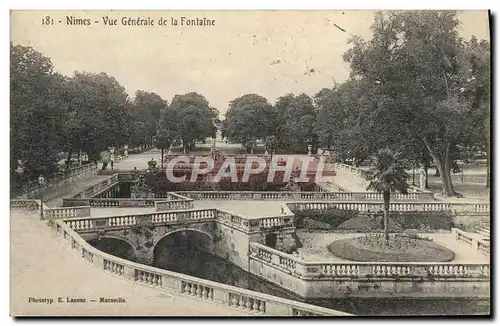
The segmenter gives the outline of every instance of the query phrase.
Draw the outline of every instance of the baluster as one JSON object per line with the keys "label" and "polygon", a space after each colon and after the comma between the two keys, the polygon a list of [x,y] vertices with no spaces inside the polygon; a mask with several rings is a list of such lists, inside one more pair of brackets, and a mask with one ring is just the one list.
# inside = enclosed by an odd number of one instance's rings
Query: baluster
{"label": "baluster", "polygon": [[232,298],[231,303],[232,301],[233,306],[237,307],[238,305],[238,299],[236,298],[236,294],[232,294]]}
{"label": "baluster", "polygon": [[207,299],[208,296],[207,287],[204,286],[201,295],[203,299]]}

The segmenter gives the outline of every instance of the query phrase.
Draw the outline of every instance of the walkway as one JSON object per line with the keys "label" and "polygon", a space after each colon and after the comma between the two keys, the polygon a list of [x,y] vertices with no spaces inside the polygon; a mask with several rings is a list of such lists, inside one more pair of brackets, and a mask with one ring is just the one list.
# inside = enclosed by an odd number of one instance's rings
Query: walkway
{"label": "walkway", "polygon": [[[244,201],[232,200],[224,201],[196,200],[194,203],[194,209],[203,209],[218,208],[233,213],[245,216],[249,218],[260,218],[268,216],[279,216],[281,213],[281,206],[287,202],[285,201]],[[95,217],[99,217],[116,215],[139,214],[151,213],[155,211],[154,207],[121,208],[115,207],[98,208],[92,207],[91,210],[91,216]]]}
{"label": "walkway", "polygon": [[[148,163],[152,158],[157,161],[159,167],[161,160],[161,150],[154,148],[139,154],[129,154],[128,158],[122,161],[118,162],[114,164],[114,169],[121,170],[133,170],[135,166],[140,170],[148,169]],[[108,164],[108,170],[110,167]]]}
{"label": "walkway", "polygon": [[[195,299],[165,292],[135,284],[129,280],[116,277],[87,263],[58,238],[56,238],[53,230],[46,226],[46,221],[39,221],[37,212],[11,210],[11,247],[11,273],[11,304],[10,311],[13,316],[105,316],[242,316],[247,314],[218,304],[211,304]],[[90,302],[91,298],[99,301],[100,297],[112,298],[123,297],[127,303],[106,303]],[[66,302],[66,297],[87,299],[87,303],[56,303],[59,296]],[[53,304],[28,302],[30,297],[37,298],[48,298],[54,300]]]}
{"label": "walkway", "polygon": [[281,214],[281,208],[287,201],[244,201],[232,200],[224,201],[194,201],[194,207],[198,209],[209,208],[219,208],[236,214],[243,215],[249,218],[259,218],[269,216],[277,216]]}

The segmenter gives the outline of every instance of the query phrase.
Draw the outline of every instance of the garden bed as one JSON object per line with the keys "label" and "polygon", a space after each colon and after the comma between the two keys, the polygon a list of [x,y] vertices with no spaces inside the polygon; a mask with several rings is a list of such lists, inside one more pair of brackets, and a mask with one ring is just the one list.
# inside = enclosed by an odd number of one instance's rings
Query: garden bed
{"label": "garden bed", "polygon": [[364,236],[338,240],[331,243],[328,247],[329,252],[338,257],[352,261],[373,262],[447,262],[453,260],[455,255],[451,250],[435,243],[431,240],[420,238],[413,236],[398,234],[392,234],[387,242],[382,234],[372,234]]}

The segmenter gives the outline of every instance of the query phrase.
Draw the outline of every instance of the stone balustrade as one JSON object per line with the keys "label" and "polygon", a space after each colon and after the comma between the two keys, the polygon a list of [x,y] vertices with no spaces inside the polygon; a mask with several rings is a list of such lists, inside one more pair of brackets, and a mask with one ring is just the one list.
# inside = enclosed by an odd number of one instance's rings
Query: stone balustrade
{"label": "stone balustrade", "polygon": [[273,296],[236,287],[210,281],[133,262],[102,252],[88,244],[82,237],[61,220],[55,220],[55,225],[58,236],[65,240],[68,245],[80,257],[97,268],[121,278],[127,279],[139,285],[143,285],[172,293],[197,299],[202,301],[225,305],[230,309],[235,309],[246,312],[250,315],[261,316],[348,316],[351,314],[342,312]]}
{"label": "stone balustrade", "polygon": [[490,254],[490,241],[486,240],[478,239],[475,237],[469,235],[465,232],[457,228],[452,228],[452,233],[457,241],[460,241],[465,243],[482,253],[488,255]]}
{"label": "stone balustrade", "polygon": [[54,177],[46,179],[46,184],[42,187],[38,184],[38,181],[34,181],[24,187],[23,194],[18,197],[18,199],[23,199],[27,198],[29,199],[36,198],[40,198],[40,193],[45,194],[56,191],[60,189],[68,187],[72,183],[81,180],[88,179],[96,175],[98,170],[96,165],[92,163],[72,168],[70,170],[58,173]]}
{"label": "stone balustrade", "polygon": [[286,272],[300,279],[306,280],[332,278],[364,278],[371,279],[400,278],[405,277],[410,278],[431,279],[438,278],[475,279],[488,279],[490,276],[490,264],[459,264],[457,263],[411,262],[316,262],[306,261],[297,256],[288,254],[282,252],[268,247],[262,244],[250,242],[250,257],[267,263],[278,269]]}
{"label": "stone balustrade", "polygon": [[193,199],[185,198],[187,199],[182,199],[163,201],[155,201],[155,205],[156,211],[181,210],[179,209],[190,209],[194,208],[194,201]]}
{"label": "stone balustrade", "polygon": [[264,229],[280,228],[285,227],[294,227],[294,215],[285,207],[285,214],[274,217],[252,218],[248,218],[244,216],[218,209],[196,209],[163,211],[159,211],[151,213],[119,215],[104,217],[93,217],[64,219],[73,230],[80,231],[87,231],[102,228],[121,228],[136,225],[150,224],[181,223],[195,223],[201,221],[216,221],[225,224],[243,232],[248,233],[260,232]]}
{"label": "stone balustrade", "polygon": [[44,219],[50,219],[48,220],[65,218],[82,217],[87,217],[91,215],[90,206],[80,206],[78,207],[62,207],[50,208],[44,209],[43,216],[44,214]]}
{"label": "stone balustrade", "polygon": [[63,221],[67,223],[71,229],[78,231],[84,231],[93,230],[99,228],[121,228],[129,226],[138,225],[194,222],[215,220],[217,216],[217,210],[213,209],[194,209],[192,210],[185,210],[162,212],[158,212],[143,214],[132,214],[103,217],[92,217],[82,218],[64,219]]}
{"label": "stone balustrade", "polygon": [[10,208],[13,209],[35,210],[39,210],[40,208],[40,202],[39,200],[31,199],[11,199],[10,202]]}
{"label": "stone balustrade", "polygon": [[97,208],[116,207],[155,207],[155,199],[151,198],[89,198],[81,199],[67,198],[69,199],[63,198],[63,207],[84,206],[89,206]]}
{"label": "stone balustrade", "polygon": [[114,175],[98,183],[86,188],[86,189],[72,197],[74,199],[88,199],[93,197],[107,189],[108,189],[119,183],[119,174],[115,173]]}
{"label": "stone balustrade", "polygon": [[[178,191],[174,193],[197,200],[321,200],[361,201],[378,201],[382,202],[383,198],[381,193],[371,192],[289,192],[270,191],[266,192],[258,191]],[[410,193],[406,194],[396,193],[391,198],[392,201],[434,201],[434,193]]]}
{"label": "stone balustrade", "polygon": [[[490,203],[456,203],[434,202],[391,202],[389,210],[392,211],[452,211],[461,214],[467,214],[471,213],[478,214],[484,214],[488,215],[490,211]],[[364,212],[375,212],[383,210],[383,203],[355,202],[346,201],[330,202],[321,202],[291,202],[286,204],[291,208],[292,211],[303,210],[323,210],[331,208],[334,208],[346,210],[356,210]]]}

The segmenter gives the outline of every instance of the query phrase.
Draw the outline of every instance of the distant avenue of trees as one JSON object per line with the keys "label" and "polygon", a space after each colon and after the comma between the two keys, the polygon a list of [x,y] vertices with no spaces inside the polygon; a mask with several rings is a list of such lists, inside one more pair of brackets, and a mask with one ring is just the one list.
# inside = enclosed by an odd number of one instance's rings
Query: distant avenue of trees
{"label": "distant avenue of trees", "polygon": [[[194,142],[215,136],[217,130],[214,124],[219,123],[217,110],[209,105],[208,101],[201,95],[196,93],[175,96],[170,104],[153,92],[137,91],[133,101],[116,79],[104,73],[75,72],[74,76],[70,77],[63,76],[55,72],[51,60],[30,47],[10,44],[11,65],[10,70],[11,98],[10,102],[11,124],[10,170],[15,185],[35,180],[41,173],[48,178],[58,171],[59,152],[68,153],[68,162],[74,153],[84,152],[88,153],[89,161],[99,160],[101,152],[111,146],[120,146],[128,144],[130,148],[148,145],[156,145],[163,150],[174,144],[182,144],[185,149],[194,147]],[[22,167],[23,174],[18,173]]]}
{"label": "distant avenue of trees", "polygon": [[[264,140],[268,149],[282,149],[291,152],[306,152],[308,145],[332,149],[340,160],[352,159],[355,164],[377,153],[379,149],[388,148],[404,157],[409,165],[421,165],[427,168],[432,160],[436,166],[442,182],[444,195],[456,195],[450,175],[456,159],[469,160],[474,153],[487,152],[489,170],[490,130],[490,43],[473,37],[467,41],[458,36],[458,13],[453,11],[400,11],[396,12],[377,12],[372,26],[373,36],[369,42],[354,36],[350,41],[351,47],[344,55],[343,60],[350,65],[351,73],[349,79],[328,89],[323,89],[311,98],[305,94],[296,95],[288,94],[278,98],[274,106],[259,94],[246,94],[231,102],[222,125],[223,135],[232,141],[244,143],[250,152],[258,140]],[[486,183],[489,187],[489,171]]]}

